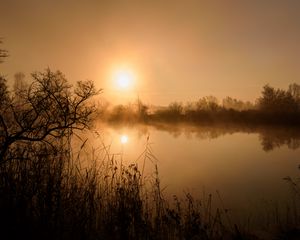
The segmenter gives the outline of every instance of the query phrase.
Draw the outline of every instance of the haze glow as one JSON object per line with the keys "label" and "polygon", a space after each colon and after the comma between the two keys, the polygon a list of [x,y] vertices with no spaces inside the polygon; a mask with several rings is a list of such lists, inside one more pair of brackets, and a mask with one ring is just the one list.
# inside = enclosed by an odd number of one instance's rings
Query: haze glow
{"label": "haze glow", "polygon": [[[31,72],[41,71],[48,67],[62,71],[71,82],[88,79],[93,80],[98,88],[104,88],[102,96],[111,102],[122,103],[136,99],[137,95],[145,104],[166,105],[173,101],[193,101],[208,95],[213,95],[220,99],[230,96],[245,100],[254,101],[260,94],[263,85],[268,83],[274,87],[285,88],[292,82],[300,83],[300,13],[300,1],[291,0],[253,1],[220,0],[212,1],[175,0],[155,1],[112,1],[101,1],[89,0],[85,1],[19,0],[11,0],[1,2],[0,34],[4,43],[0,47],[8,50],[10,57],[0,66],[1,72],[12,83],[15,73],[22,70],[29,79]],[[111,67],[123,61],[133,66],[133,71],[139,73],[133,89],[120,92],[111,79]]]}

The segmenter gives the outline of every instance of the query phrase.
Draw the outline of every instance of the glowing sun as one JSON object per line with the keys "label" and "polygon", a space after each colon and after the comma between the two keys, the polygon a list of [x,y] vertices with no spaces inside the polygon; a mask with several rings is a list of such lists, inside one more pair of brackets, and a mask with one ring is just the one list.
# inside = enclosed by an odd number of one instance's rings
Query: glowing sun
{"label": "glowing sun", "polygon": [[115,75],[114,77],[116,84],[119,89],[127,90],[131,88],[133,85],[135,77],[133,73],[133,72],[129,71],[131,70],[124,69],[120,70],[117,70],[114,75]]}
{"label": "glowing sun", "polygon": [[120,141],[123,145],[124,144],[128,143],[128,136],[127,135],[123,135],[120,137]]}

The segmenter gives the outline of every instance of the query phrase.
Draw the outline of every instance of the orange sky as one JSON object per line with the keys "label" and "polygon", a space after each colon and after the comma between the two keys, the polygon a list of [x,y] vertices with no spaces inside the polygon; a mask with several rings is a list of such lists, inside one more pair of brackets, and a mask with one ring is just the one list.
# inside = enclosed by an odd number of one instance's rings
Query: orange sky
{"label": "orange sky", "polygon": [[[165,105],[174,100],[183,101],[195,100],[206,95],[214,95],[219,98],[230,96],[253,101],[260,93],[262,86],[267,83],[276,87],[285,88],[292,82],[300,83],[300,0],[239,0],[180,1],[148,0],[130,1],[106,0],[0,0],[0,34],[5,42],[1,47],[9,51],[10,57],[0,66],[0,70],[11,82],[16,71],[23,71],[28,77],[30,72],[48,67],[61,70],[70,81],[86,79],[94,80],[99,88],[104,88],[103,96],[110,101],[120,102],[134,99],[138,96],[147,103]],[[112,73],[125,66],[135,73],[135,86],[127,91],[120,91],[112,84]]]}

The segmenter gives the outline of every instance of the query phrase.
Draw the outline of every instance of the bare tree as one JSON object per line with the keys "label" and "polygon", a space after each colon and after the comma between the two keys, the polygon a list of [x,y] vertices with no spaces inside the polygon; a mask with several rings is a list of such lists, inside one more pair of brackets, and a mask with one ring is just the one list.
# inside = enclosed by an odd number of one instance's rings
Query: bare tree
{"label": "bare tree", "polygon": [[0,163],[6,160],[7,154],[12,146],[17,143],[43,143],[53,145],[67,133],[72,134],[74,130],[82,130],[88,128],[92,115],[95,111],[95,106],[89,101],[91,97],[95,96],[100,92],[96,90],[92,81],[79,81],[74,88],[69,84],[63,74],[59,71],[53,72],[49,68],[42,72],[37,72],[32,74],[33,82],[21,91],[16,92],[17,98],[7,92],[5,81],[0,86],[0,93],[4,92],[3,96],[6,100],[0,107]]}

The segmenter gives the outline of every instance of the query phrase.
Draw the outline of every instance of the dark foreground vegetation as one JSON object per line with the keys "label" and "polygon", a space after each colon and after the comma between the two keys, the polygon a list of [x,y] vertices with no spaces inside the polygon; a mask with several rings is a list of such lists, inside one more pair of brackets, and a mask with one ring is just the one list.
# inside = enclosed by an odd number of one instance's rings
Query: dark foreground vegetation
{"label": "dark foreground vegetation", "polygon": [[[259,236],[271,236],[264,239],[298,239],[300,218],[297,200],[299,200],[299,196],[287,207],[284,215],[279,214],[277,206],[269,205],[269,211],[260,213],[256,216],[259,222],[263,222],[258,231],[252,231],[251,225],[241,225],[232,221],[226,208],[214,208],[212,195],[197,201],[188,193],[183,200],[175,197],[173,202],[167,201],[163,197],[159,179],[157,175],[147,181],[141,174],[137,165],[123,166],[111,156],[99,162],[96,158],[89,167],[78,169],[80,158],[71,158],[69,153],[64,151],[57,153],[42,147],[35,147],[20,155],[21,158],[1,164],[0,171],[1,184],[0,189],[0,207],[1,239],[154,239],[255,239]],[[294,186],[291,179],[286,179]]]}

